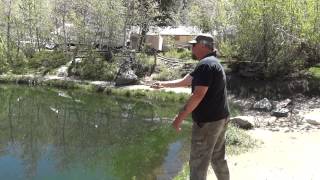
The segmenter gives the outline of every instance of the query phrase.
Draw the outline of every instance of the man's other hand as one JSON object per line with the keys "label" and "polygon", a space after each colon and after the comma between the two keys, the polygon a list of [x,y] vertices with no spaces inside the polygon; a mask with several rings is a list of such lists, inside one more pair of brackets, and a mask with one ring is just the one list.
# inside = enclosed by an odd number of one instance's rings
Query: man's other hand
{"label": "man's other hand", "polygon": [[183,120],[184,119],[182,119],[177,115],[174,119],[173,123],[172,124],[172,125],[176,131],[176,132],[180,132],[181,131],[181,127],[180,126]]}
{"label": "man's other hand", "polygon": [[165,87],[160,83],[162,82],[154,82],[150,87],[155,89],[159,89]]}

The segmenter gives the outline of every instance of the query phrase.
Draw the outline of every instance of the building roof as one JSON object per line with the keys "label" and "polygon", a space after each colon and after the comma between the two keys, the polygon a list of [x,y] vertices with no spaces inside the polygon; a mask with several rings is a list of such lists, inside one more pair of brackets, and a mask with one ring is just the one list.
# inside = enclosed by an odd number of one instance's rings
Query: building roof
{"label": "building roof", "polygon": [[155,30],[151,29],[147,34],[148,35],[168,35],[166,36],[175,35],[191,35],[193,36],[198,34],[201,33],[200,29],[196,27],[188,26],[179,26],[177,27],[171,27],[159,28]]}
{"label": "building roof", "polygon": [[[190,26],[186,26],[170,27],[158,27],[154,26],[149,28],[149,33],[148,31],[147,35],[193,35],[193,36],[201,33],[201,31],[199,28]],[[131,27],[131,32],[137,34],[139,34],[139,27],[135,26],[133,27]]]}

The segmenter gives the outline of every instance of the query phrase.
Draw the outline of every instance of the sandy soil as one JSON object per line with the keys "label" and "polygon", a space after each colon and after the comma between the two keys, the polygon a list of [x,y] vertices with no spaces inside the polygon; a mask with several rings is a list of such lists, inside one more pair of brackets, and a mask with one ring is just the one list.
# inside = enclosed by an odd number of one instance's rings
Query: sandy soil
{"label": "sandy soil", "polygon": [[[319,156],[320,148],[320,130],[316,130],[311,132],[292,132],[288,133],[280,132],[273,132],[266,130],[257,129],[257,130],[248,131],[252,136],[263,141],[263,144],[258,148],[250,152],[237,156],[233,156],[228,158],[231,175],[231,180],[320,180],[320,154]],[[215,176],[211,168],[209,171],[208,180],[216,180]]]}

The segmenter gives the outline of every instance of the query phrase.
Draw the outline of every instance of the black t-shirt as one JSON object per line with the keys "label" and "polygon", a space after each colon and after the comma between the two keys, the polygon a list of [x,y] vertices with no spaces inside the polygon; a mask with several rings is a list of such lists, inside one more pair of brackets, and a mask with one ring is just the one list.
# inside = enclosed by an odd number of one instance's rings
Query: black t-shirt
{"label": "black t-shirt", "polygon": [[189,74],[193,77],[192,84],[192,93],[196,86],[207,86],[208,88],[206,94],[198,106],[194,110],[192,113],[192,117],[195,122],[207,122],[216,121],[225,118],[229,116],[229,109],[227,99],[226,80],[226,76],[223,68],[221,64],[219,63],[217,58],[212,55],[214,54],[209,54],[199,62],[194,71]]}

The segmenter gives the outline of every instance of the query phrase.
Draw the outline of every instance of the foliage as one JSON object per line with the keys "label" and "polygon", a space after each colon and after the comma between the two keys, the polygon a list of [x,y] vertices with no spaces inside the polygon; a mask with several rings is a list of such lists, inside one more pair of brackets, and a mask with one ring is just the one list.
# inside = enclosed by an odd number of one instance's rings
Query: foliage
{"label": "foliage", "polygon": [[155,80],[164,81],[176,79],[181,78],[181,76],[180,72],[171,70],[165,67],[161,67],[160,69],[160,73],[155,75],[155,77],[153,79]]}
{"label": "foliage", "polygon": [[113,81],[117,73],[117,67],[116,63],[109,63],[105,61],[102,60],[104,59],[97,54],[89,54],[89,56],[85,58],[83,58],[81,62],[70,68],[74,68],[71,70],[72,74],[70,75],[75,75],[80,77],[81,79],[90,80],[96,80]]}
{"label": "foliage", "polygon": [[179,49],[171,49],[167,52],[166,52],[163,54],[167,57],[173,58],[182,59],[190,60],[192,57],[191,51],[188,49],[183,48]]}
{"label": "foliage", "polygon": [[36,52],[33,57],[28,60],[28,64],[30,68],[32,68],[36,69],[42,67],[46,68],[47,69],[53,69],[65,64],[70,61],[69,57],[62,52],[52,51],[39,51],[41,52]]}
{"label": "foliage", "polygon": [[240,49],[234,44],[235,43],[230,40],[228,40],[220,42],[218,49],[219,49],[219,53],[220,55],[229,59],[237,56],[238,55],[238,51]]}
{"label": "foliage", "polygon": [[203,4],[196,2],[194,2],[190,7],[190,9],[191,13],[189,13],[189,17],[192,24],[198,27],[204,31],[205,32],[210,32],[212,29],[211,23],[212,25],[213,23],[209,13],[208,14],[204,7],[202,7]]}
{"label": "foliage", "polygon": [[[264,72],[266,77],[273,77],[279,75],[283,75],[302,69],[304,65],[304,61],[308,58],[303,52],[301,48],[301,43],[305,41],[304,39],[310,38],[309,34],[315,34],[315,37],[319,36],[319,31],[313,31],[316,29],[308,28],[315,19],[313,9],[308,9],[313,6],[313,1],[305,4],[304,1],[296,0],[284,1],[280,3],[277,1],[251,0],[243,2],[242,1],[237,3],[239,8],[237,42],[239,46],[239,54],[242,60],[248,60],[254,62],[264,62],[266,67]],[[302,11],[301,7],[305,8],[305,11]],[[305,12],[309,14],[309,16],[305,16]],[[319,37],[316,41],[320,42]],[[295,66],[298,64],[303,66]],[[317,30],[317,24],[315,27]]]}
{"label": "foliage", "polygon": [[200,27],[205,32],[209,32],[215,36],[219,50],[223,56],[232,57],[239,57],[239,60],[243,61],[260,62],[264,63],[264,68],[260,69],[265,77],[272,77],[289,74],[314,64],[320,59],[319,48],[320,40],[319,1],[312,0],[308,1],[300,0],[279,1],[275,0],[268,1],[264,0],[243,0],[237,1],[221,0],[213,1],[200,0],[196,1],[190,1],[189,8],[189,14],[190,24]]}
{"label": "foliage", "polygon": [[[68,43],[73,43],[100,46],[106,45],[110,47],[122,46],[128,38],[128,33],[132,26],[138,26],[142,40],[152,26],[180,25],[181,24],[199,27],[203,31],[214,35],[221,54],[228,57],[239,57],[240,61],[261,62],[265,63],[261,71],[265,77],[271,77],[289,74],[319,63],[320,55],[320,20],[319,12],[320,2],[316,0],[290,0],[286,1],[270,0],[218,0],[214,1],[202,0],[177,1],[169,0],[132,0],[128,1],[116,0],[54,0],[9,0],[0,2],[0,7],[4,10],[0,12],[0,59],[0,72],[5,72],[15,67],[17,72],[23,72],[24,57],[32,58],[37,51],[42,51],[46,46],[53,44],[60,46],[64,50],[68,50]],[[190,55],[185,51],[184,55],[173,55],[177,58],[186,58]],[[140,44],[141,48],[145,46]]]}
{"label": "foliage", "polygon": [[320,67],[312,67],[310,68],[309,69],[310,74],[311,73],[313,77],[320,79]]}
{"label": "foliage", "polygon": [[7,64],[5,60],[5,49],[4,44],[0,33],[0,74],[4,73],[5,71],[6,73]]}
{"label": "foliage", "polygon": [[152,69],[153,68],[155,64],[154,63],[154,56],[148,56],[147,54],[143,53],[138,53],[136,56],[136,62],[135,73],[138,77],[142,77],[146,75],[148,74],[146,73],[151,73]]}

